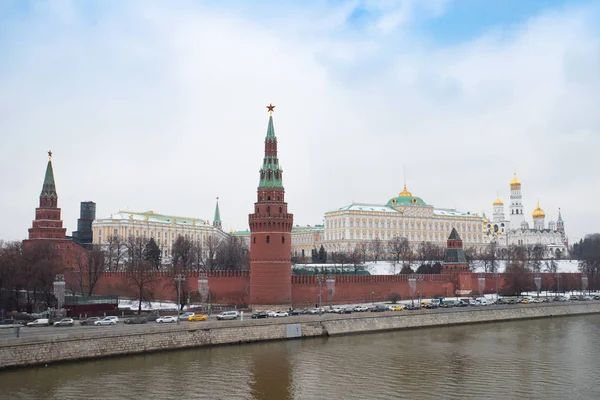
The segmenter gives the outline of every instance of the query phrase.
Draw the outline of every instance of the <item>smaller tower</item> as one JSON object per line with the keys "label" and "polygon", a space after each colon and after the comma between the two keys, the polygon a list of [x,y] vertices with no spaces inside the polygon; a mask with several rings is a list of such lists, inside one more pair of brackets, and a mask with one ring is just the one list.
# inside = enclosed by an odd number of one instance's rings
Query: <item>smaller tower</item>
{"label": "smaller tower", "polygon": [[468,264],[464,253],[462,240],[454,227],[453,228],[447,240],[447,247],[442,267],[443,272],[461,272],[468,271]]}
{"label": "smaller tower", "polygon": [[493,203],[493,222],[503,222],[505,218],[504,209],[504,204],[502,200],[498,197],[497,197],[495,201]]}
{"label": "smaller tower", "polygon": [[525,220],[523,212],[522,196],[521,187],[521,182],[517,177],[515,171],[513,179],[510,182],[511,193],[510,196],[510,227],[518,227]]}
{"label": "smaller tower", "polygon": [[532,214],[534,225],[534,229],[537,230],[543,230],[545,226],[545,213],[540,207],[539,201],[538,203]]}
{"label": "smaller tower", "polygon": [[559,207],[559,210],[557,222],[557,226],[556,230],[562,234],[563,236],[563,238],[565,233],[564,228],[564,224],[561,213],[561,209]]}
{"label": "smaller tower", "polygon": [[222,230],[222,225],[220,215],[219,205],[218,201],[219,199],[217,196],[216,201],[217,199],[216,206],[213,221],[213,227],[218,228],[216,229]]}

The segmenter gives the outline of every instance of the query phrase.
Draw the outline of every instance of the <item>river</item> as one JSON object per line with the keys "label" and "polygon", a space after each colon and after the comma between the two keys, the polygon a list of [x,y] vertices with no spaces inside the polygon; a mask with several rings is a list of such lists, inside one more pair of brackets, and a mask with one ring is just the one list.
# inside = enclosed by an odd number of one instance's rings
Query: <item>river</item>
{"label": "river", "polygon": [[600,399],[600,389],[596,375],[600,368],[600,315],[389,332],[383,333],[195,349],[83,362],[78,362],[0,372],[0,398],[13,399],[149,399],[251,399],[272,400],[297,399]]}

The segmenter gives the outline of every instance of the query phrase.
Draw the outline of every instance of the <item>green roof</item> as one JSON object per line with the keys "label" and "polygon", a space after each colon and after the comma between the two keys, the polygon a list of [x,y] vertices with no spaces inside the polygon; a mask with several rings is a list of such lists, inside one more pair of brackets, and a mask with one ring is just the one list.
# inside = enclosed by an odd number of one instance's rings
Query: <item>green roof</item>
{"label": "green roof", "polygon": [[[260,171],[260,175],[259,188],[283,188],[283,183],[282,178],[283,171],[279,164],[279,161],[276,153],[273,155],[269,155],[265,154],[263,165]],[[275,143],[276,147],[277,139],[274,130],[272,114],[270,115],[269,120],[265,143]]]}
{"label": "green roof", "polygon": [[428,206],[420,197],[412,196],[398,196],[389,200],[386,205],[390,207],[405,206]]}
{"label": "green roof", "polygon": [[215,212],[213,220],[213,224],[220,223],[221,223],[220,214],[219,205],[217,200]]}
{"label": "green roof", "polygon": [[52,162],[49,160],[48,162],[42,189],[40,196],[44,196],[57,197],[53,172]]}

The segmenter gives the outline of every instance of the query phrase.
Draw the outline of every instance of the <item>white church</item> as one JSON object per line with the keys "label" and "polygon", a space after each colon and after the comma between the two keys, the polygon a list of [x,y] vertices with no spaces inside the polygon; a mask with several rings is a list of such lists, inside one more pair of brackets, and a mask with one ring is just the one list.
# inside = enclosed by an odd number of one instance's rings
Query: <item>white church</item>
{"label": "white church", "polygon": [[505,215],[504,202],[498,197],[493,203],[493,214],[490,222],[484,214],[484,232],[488,241],[495,241],[500,248],[512,245],[526,246],[540,244],[546,246],[547,250],[546,256],[551,257],[556,255],[558,250],[562,255],[566,255],[568,250],[568,240],[565,234],[563,220],[559,209],[557,221],[549,221],[546,227],[545,214],[538,203],[532,214],[533,222],[533,228],[525,218],[522,200],[521,183],[515,174],[510,183],[510,212],[508,220]]}

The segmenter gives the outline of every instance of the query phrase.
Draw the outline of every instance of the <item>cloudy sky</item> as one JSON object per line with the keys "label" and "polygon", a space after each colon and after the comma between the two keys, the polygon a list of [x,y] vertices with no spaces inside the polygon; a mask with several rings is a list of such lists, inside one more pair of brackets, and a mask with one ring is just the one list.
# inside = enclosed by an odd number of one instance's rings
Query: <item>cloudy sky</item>
{"label": "cloudy sky", "polygon": [[121,210],[148,211],[213,220],[215,198],[219,196],[225,229],[247,229],[247,214],[253,210],[268,116],[264,105],[276,104],[274,118],[289,207],[297,224],[321,224],[324,212],[355,202],[384,203],[403,189],[404,170],[410,191],[436,206],[491,215],[491,204],[497,193],[508,204],[509,182],[515,169],[523,183],[524,205],[529,216],[538,199],[548,218],[555,219],[560,206],[571,241],[600,230],[598,154],[600,147],[600,2],[581,1],[461,0],[204,2],[198,1],[42,1],[0,0],[0,179],[1,239],[12,240],[25,238],[34,215],[47,161],[46,150],[54,151],[54,169],[65,225],[69,231],[76,229],[80,201],[95,200],[99,218]]}

